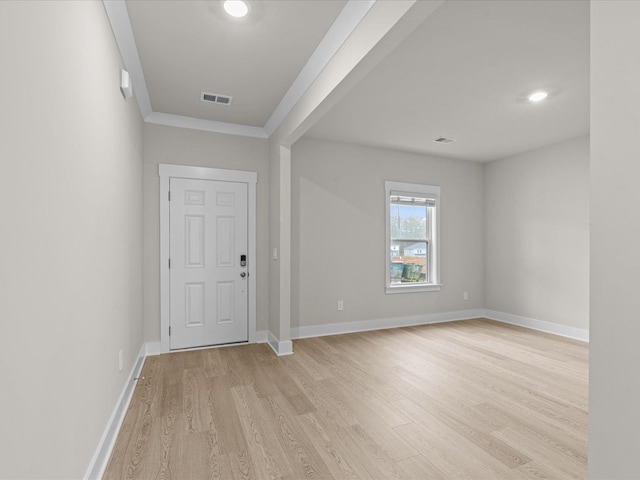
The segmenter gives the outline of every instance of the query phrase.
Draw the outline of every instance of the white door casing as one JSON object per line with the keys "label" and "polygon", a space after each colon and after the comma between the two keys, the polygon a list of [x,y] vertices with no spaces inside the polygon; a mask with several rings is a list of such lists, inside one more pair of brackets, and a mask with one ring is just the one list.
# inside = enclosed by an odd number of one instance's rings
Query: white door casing
{"label": "white door casing", "polygon": [[[256,340],[255,278],[256,236],[255,198],[257,174],[252,172],[161,164],[159,168],[161,217],[160,221],[161,267],[161,352],[179,349],[247,341],[253,344]],[[246,255],[246,266],[240,266],[240,255]]]}
{"label": "white door casing", "polygon": [[246,270],[247,248],[247,185],[243,183],[193,179],[171,178],[170,183],[170,346],[171,350],[248,341],[247,274]]}

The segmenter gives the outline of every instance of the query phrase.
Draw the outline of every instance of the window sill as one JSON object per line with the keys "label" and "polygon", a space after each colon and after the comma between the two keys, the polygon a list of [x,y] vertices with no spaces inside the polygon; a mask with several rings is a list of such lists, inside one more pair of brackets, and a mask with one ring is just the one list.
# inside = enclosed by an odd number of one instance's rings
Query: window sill
{"label": "window sill", "polygon": [[395,284],[392,286],[387,286],[385,290],[385,294],[411,293],[423,292],[440,291],[442,284],[423,284],[419,285],[399,284]]}

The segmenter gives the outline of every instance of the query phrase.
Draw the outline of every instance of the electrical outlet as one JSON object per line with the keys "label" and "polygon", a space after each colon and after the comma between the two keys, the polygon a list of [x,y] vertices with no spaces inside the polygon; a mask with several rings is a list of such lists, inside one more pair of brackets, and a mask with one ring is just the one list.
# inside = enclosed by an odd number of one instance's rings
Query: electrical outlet
{"label": "electrical outlet", "polygon": [[120,350],[119,353],[118,357],[119,365],[119,371],[121,372],[123,369],[124,363],[123,350]]}
{"label": "electrical outlet", "polygon": [[468,301],[468,293],[466,290],[463,294],[463,299],[464,301]]}
{"label": "electrical outlet", "polygon": [[343,311],[344,309],[344,304],[342,300],[338,300],[337,306],[337,310],[339,311]]}

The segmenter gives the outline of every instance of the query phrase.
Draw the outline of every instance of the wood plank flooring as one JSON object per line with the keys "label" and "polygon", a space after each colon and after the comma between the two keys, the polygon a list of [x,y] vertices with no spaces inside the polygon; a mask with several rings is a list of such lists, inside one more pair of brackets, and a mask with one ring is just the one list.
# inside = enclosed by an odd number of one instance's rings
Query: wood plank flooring
{"label": "wood plank flooring", "polygon": [[291,479],[587,479],[587,407],[588,351],[587,344],[482,319],[468,321],[299,340],[295,341],[293,356],[277,358],[267,345],[250,345],[167,354],[147,359],[103,479]]}

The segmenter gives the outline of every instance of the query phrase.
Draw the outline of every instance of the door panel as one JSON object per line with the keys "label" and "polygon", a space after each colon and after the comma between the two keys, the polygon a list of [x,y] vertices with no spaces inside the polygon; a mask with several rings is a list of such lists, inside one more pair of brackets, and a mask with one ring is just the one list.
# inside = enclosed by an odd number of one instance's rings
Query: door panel
{"label": "door panel", "polygon": [[218,267],[232,267],[234,262],[234,234],[235,230],[234,219],[233,217],[220,216],[216,217],[217,223],[216,255]]}
{"label": "door panel", "polygon": [[205,215],[185,215],[185,232],[186,236],[185,243],[185,268],[205,268],[204,262],[205,254],[204,250],[205,240]]}
{"label": "door panel", "polygon": [[196,326],[203,326],[205,317],[205,285],[202,281],[197,283],[185,283],[185,306],[186,308],[185,323],[187,327]]}
{"label": "door panel", "polygon": [[170,178],[171,199],[170,208],[170,322],[171,326],[170,349],[177,349],[248,341],[248,296],[247,267],[240,264],[240,255],[247,255],[247,185],[242,183]]}

